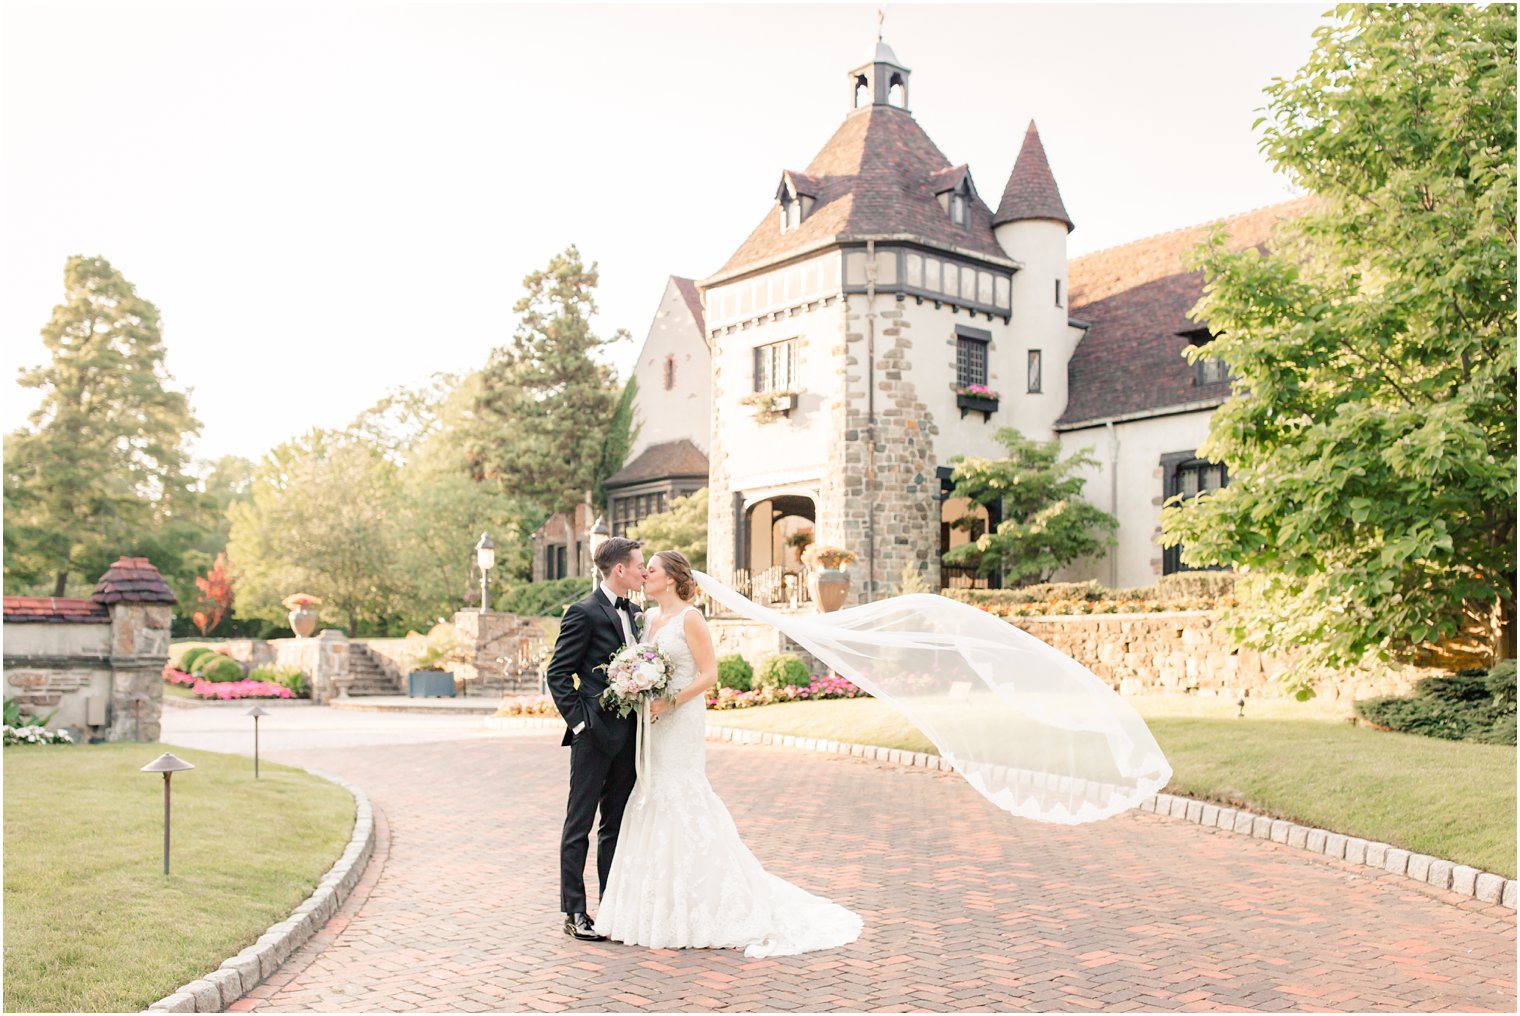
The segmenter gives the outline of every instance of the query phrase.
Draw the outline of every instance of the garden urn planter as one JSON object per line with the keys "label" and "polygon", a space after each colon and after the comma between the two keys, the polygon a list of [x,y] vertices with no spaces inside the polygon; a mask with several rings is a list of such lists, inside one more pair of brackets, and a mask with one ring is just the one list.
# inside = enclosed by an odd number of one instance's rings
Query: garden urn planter
{"label": "garden urn planter", "polygon": [[824,569],[817,572],[814,577],[815,589],[815,598],[821,611],[830,612],[839,610],[843,605],[847,596],[849,587],[849,575],[840,569]]}
{"label": "garden urn planter", "polygon": [[304,638],[311,637],[316,631],[318,620],[317,611],[310,607],[303,607],[290,611],[289,618],[291,628],[297,636]]}

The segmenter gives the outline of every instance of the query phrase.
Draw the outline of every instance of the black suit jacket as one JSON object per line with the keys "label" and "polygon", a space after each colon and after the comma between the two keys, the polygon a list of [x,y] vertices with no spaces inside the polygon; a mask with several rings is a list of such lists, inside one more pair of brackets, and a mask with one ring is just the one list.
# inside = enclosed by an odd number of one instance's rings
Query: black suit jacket
{"label": "black suit jacket", "polygon": [[[587,725],[579,736],[589,736],[601,750],[615,755],[633,734],[635,723],[634,715],[624,718],[602,710],[597,700],[607,686],[606,664],[624,644],[623,631],[617,612],[597,587],[589,596],[566,609],[546,677],[550,692],[567,725],[562,744],[569,745],[575,740],[574,728],[583,722]],[[571,677],[579,677],[578,689]]]}

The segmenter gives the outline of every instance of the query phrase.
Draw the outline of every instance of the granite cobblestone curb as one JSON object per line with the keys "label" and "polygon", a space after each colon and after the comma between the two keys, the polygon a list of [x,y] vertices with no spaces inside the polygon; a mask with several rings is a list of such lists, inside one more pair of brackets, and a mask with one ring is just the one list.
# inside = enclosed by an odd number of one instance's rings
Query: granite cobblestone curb
{"label": "granite cobblestone curb", "polygon": [[[1159,794],[1141,803],[1139,810],[1270,841],[1323,856],[1375,868],[1477,900],[1517,909],[1517,881],[1499,875],[1389,845],[1208,802],[1177,795]],[[936,755],[890,748],[709,724],[706,728],[706,739],[745,744],[761,744],[840,754],[939,771],[953,771],[953,767]],[[559,716],[496,716],[487,721],[492,729],[543,729],[564,727]]]}
{"label": "granite cobblestone curb", "polygon": [[346,849],[319,882],[312,894],[284,920],[273,925],[251,946],[224,961],[218,969],[183,986],[175,992],[151,1004],[144,1012],[222,1012],[274,973],[284,961],[335,914],[359,880],[374,850],[375,826],[372,806],[363,791],[341,778],[313,770],[305,771],[349,790],[355,801],[354,829]]}

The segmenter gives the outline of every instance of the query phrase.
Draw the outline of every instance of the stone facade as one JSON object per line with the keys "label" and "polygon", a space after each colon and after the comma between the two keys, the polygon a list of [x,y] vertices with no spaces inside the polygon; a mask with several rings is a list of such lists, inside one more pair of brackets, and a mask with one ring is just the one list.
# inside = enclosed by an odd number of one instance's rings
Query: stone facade
{"label": "stone facade", "polygon": [[121,558],[106,571],[89,600],[69,600],[47,597],[5,597],[4,648],[5,697],[16,699],[23,712],[37,717],[53,714],[48,727],[67,730],[76,743],[125,740],[158,741],[163,693],[162,671],[167,661],[174,596],[155,569],[143,558]]}
{"label": "stone facade", "polygon": [[312,701],[324,704],[346,693],[349,674],[349,644],[346,635],[339,629],[324,629],[314,637],[306,638],[295,637],[268,641],[268,646],[273,654],[273,661],[277,666],[299,668],[306,676]]}
{"label": "stone facade", "polygon": [[471,656],[471,662],[453,665],[453,672],[476,694],[507,694],[536,692],[539,688],[540,663],[553,646],[544,619],[503,613],[466,610],[455,613],[453,621],[459,642]]}

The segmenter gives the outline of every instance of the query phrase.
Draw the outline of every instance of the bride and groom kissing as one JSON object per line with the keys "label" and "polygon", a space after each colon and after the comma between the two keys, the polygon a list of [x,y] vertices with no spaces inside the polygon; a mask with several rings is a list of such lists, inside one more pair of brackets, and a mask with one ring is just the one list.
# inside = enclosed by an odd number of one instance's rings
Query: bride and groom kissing
{"label": "bride and groom kissing", "polygon": [[[675,551],[656,552],[645,565],[640,542],[617,537],[604,541],[594,555],[601,581],[587,597],[566,608],[547,675],[548,688],[566,724],[563,744],[570,747],[570,788],[561,844],[561,900],[565,934],[582,941],[612,940],[652,948],[737,948],[752,957],[787,955],[848,944],[857,938],[864,924],[858,915],[766,872],[741,839],[730,814],[709,783],[705,769],[705,698],[717,681],[715,649],[704,617],[690,605],[698,586],[687,558]],[[641,729],[635,715],[621,716],[602,705],[610,659],[626,646],[643,642],[657,647],[671,662],[666,692],[648,705],[648,723]],[[597,831],[598,915],[591,917],[583,877],[593,825]],[[639,590],[656,605],[640,616],[627,596]]]}

